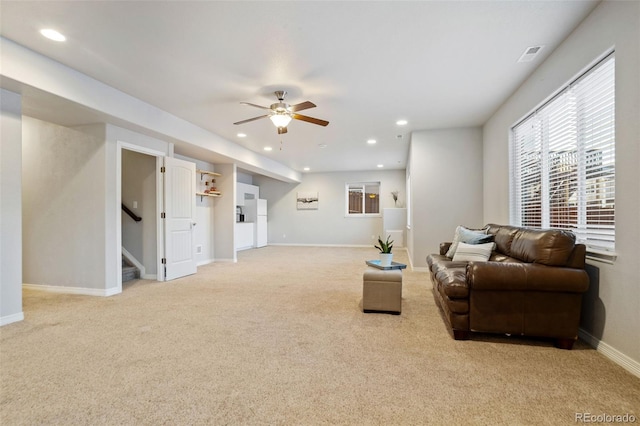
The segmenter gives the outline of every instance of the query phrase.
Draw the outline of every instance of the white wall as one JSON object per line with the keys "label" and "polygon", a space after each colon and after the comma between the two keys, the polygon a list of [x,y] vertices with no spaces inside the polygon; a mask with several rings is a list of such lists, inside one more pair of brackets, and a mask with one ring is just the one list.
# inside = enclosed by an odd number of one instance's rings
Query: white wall
{"label": "white wall", "polygon": [[105,212],[104,188],[105,178],[105,155],[104,142],[86,133],[23,116],[23,167],[22,171],[23,221],[23,279],[25,283],[31,284],[89,289],[105,289],[105,234],[104,230]]}
{"label": "white wall", "polygon": [[217,187],[223,196],[213,199],[213,208],[215,212],[214,221],[215,236],[214,243],[215,261],[227,261],[234,262],[237,260],[235,247],[234,230],[236,215],[236,192],[237,172],[235,164],[217,164],[215,171],[222,175],[216,178]]}
{"label": "white wall", "polygon": [[584,300],[582,322],[583,336],[593,344],[598,344],[621,364],[630,363],[638,375],[640,371],[640,269],[640,128],[640,2],[615,2],[605,1],[599,5],[508,100],[498,109],[483,128],[484,150],[484,222],[509,223],[508,191],[509,174],[508,163],[508,130],[513,124],[613,46],[616,51],[616,249],[618,256],[614,264],[593,263],[589,269],[592,280],[590,289]]}
{"label": "white wall", "polygon": [[[395,190],[399,191],[399,202],[404,203],[406,194],[405,189],[405,170],[389,170],[387,171],[312,173],[304,174],[300,184],[291,184],[260,176],[255,176],[252,183],[260,187],[260,198],[268,200],[268,244],[348,245],[372,246],[378,236],[382,234],[382,217],[365,218],[345,217],[345,184],[352,182],[380,182],[381,210],[386,207],[395,207],[391,192]],[[298,192],[319,192],[319,210],[297,210],[296,199]]]}
{"label": "white wall", "polygon": [[21,193],[22,147],[22,130],[21,97],[17,94],[0,88],[0,236],[0,326],[24,319],[22,308],[22,197]]}
{"label": "white wall", "polygon": [[157,212],[156,195],[157,191],[156,184],[156,157],[124,149],[122,153],[122,203],[143,220],[136,222],[123,211],[121,215],[122,237],[122,246],[144,266],[146,276],[155,276],[157,272]]}
{"label": "white wall", "polygon": [[411,228],[408,232],[408,247],[412,264],[416,268],[426,268],[426,258],[428,254],[438,253],[440,242],[452,240],[457,225],[476,227],[482,226],[482,189],[482,137],[481,128],[465,128],[417,131],[412,133],[408,166],[408,172],[411,176]]}
{"label": "white wall", "polygon": [[[102,112],[110,117],[110,122],[130,124],[140,132],[170,140],[184,141],[206,152],[215,147],[216,153],[236,161],[246,170],[258,172],[291,182],[298,182],[301,174],[270,158],[259,154],[151,105],[118,90],[3,37],[0,37],[0,61],[2,65],[1,74],[19,84],[29,86],[31,90],[38,90],[61,97],[89,109]],[[115,259],[109,259],[110,264]]]}

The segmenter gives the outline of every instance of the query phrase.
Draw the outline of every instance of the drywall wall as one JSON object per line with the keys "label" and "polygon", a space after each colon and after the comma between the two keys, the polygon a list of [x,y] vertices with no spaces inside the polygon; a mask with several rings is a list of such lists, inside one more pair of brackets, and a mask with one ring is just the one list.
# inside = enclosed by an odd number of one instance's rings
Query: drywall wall
{"label": "drywall wall", "polygon": [[408,167],[411,178],[411,228],[408,232],[408,247],[412,265],[418,268],[426,268],[426,258],[428,254],[437,253],[440,242],[451,241],[457,225],[464,225],[474,227],[482,226],[482,134],[480,128],[465,128],[417,131],[412,133],[411,137]]}
{"label": "drywall wall", "polygon": [[494,114],[483,127],[484,151],[484,222],[509,223],[509,158],[509,128],[518,120],[538,105],[609,50],[615,46],[616,56],[616,242],[617,259],[612,265],[590,261],[591,288],[584,299],[581,325],[584,338],[608,352],[611,357],[621,364],[627,363],[640,374],[640,297],[639,285],[640,269],[640,158],[640,8],[640,2],[615,2],[605,1],[600,4]]}
{"label": "drywall wall", "polygon": [[121,193],[122,203],[130,209],[135,215],[139,216],[142,220],[137,222],[122,210],[121,216],[122,232],[122,246],[144,266],[146,276],[155,276],[157,272],[157,215],[156,192],[156,158],[150,155],[124,149],[122,149],[122,178]]}
{"label": "drywall wall", "polygon": [[[372,245],[377,237],[382,234],[382,217],[345,217],[345,184],[355,182],[380,182],[381,209],[395,206],[391,193],[395,190],[399,191],[399,203],[405,203],[405,170],[389,170],[387,171],[312,173],[304,174],[300,184],[291,184],[260,176],[254,176],[253,184],[260,187],[260,198],[268,200],[268,244],[346,245],[367,246]],[[298,192],[317,192],[319,196],[318,210],[297,210],[296,201]]]}
{"label": "drywall wall", "polygon": [[89,289],[105,289],[105,234],[104,230],[105,210],[104,188],[105,178],[105,155],[104,142],[85,133],[28,117],[23,117],[23,166],[22,170],[23,224],[23,282],[30,284]]}
{"label": "drywall wall", "polygon": [[221,191],[222,196],[213,199],[214,221],[214,228],[215,232],[213,244],[214,248],[215,260],[233,262],[237,261],[234,236],[234,228],[236,217],[236,192],[237,170],[235,164],[217,164],[215,168],[216,172],[222,175],[216,178],[219,191]]}
{"label": "drywall wall", "polygon": [[109,86],[103,83],[3,37],[0,37],[0,61],[2,65],[1,74],[20,84],[30,86],[30,90],[42,90],[104,114],[109,117],[106,121],[116,123],[123,123],[139,132],[151,136],[186,142],[192,145],[191,149],[200,150],[204,153],[212,153],[211,147],[215,146],[216,154],[235,161],[248,170],[255,171],[290,182],[298,182],[301,174],[280,163],[237,144]]}
{"label": "drywall wall", "polygon": [[1,237],[0,242],[0,326],[25,319],[22,309],[22,202],[21,188],[22,152],[22,124],[21,101],[20,95],[0,88],[0,233]]}

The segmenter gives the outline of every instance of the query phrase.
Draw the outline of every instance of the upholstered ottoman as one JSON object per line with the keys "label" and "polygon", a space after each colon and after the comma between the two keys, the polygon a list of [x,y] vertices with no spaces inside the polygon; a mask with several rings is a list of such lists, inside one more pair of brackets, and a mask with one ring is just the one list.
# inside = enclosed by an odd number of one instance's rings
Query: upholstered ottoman
{"label": "upholstered ottoman", "polygon": [[371,267],[365,270],[363,277],[363,310],[365,313],[376,312],[391,313],[397,315],[401,313],[402,288],[402,273],[400,269],[382,270]]}

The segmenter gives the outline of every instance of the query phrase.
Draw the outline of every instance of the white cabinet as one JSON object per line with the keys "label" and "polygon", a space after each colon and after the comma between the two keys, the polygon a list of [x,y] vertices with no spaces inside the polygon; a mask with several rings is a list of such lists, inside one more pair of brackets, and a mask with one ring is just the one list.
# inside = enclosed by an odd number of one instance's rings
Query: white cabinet
{"label": "white cabinet", "polygon": [[239,222],[235,224],[235,246],[236,250],[243,250],[253,248],[254,244],[255,224],[246,222]]}
{"label": "white cabinet", "polygon": [[236,206],[245,206],[245,200],[250,199],[259,199],[259,187],[257,186],[240,182],[236,182]]}

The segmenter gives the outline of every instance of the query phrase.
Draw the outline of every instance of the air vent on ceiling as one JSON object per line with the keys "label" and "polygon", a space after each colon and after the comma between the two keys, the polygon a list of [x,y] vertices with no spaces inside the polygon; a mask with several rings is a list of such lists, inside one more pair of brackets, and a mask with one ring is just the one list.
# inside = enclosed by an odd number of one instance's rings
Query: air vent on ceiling
{"label": "air vent on ceiling", "polygon": [[533,60],[539,53],[543,48],[545,46],[534,46],[526,48],[524,52],[518,60],[518,62],[529,62]]}

